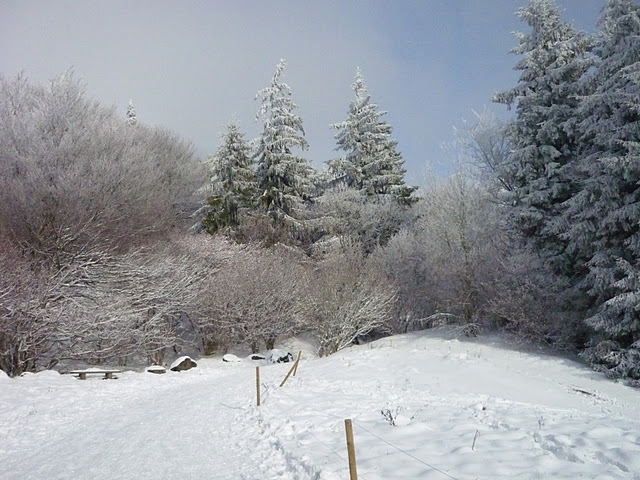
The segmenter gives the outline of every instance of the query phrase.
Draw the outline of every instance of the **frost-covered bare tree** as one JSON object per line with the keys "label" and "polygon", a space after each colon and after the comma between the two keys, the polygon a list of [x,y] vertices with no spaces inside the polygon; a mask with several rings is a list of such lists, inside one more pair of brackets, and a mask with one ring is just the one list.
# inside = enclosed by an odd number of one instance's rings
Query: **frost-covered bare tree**
{"label": "frost-covered bare tree", "polygon": [[197,301],[208,280],[231,253],[233,246],[220,239],[206,236],[178,237],[123,253],[97,250],[86,256],[77,256],[75,260],[59,270],[43,269],[33,271],[33,264],[16,246],[5,240],[5,247],[0,255],[0,367],[11,375],[34,370],[71,359],[89,362],[126,362],[128,356],[145,357],[156,363],[162,363],[166,349],[180,347],[185,343],[184,332],[199,333],[199,325],[192,320],[198,311]]}
{"label": "frost-covered bare tree", "polygon": [[254,352],[258,351],[263,344],[269,349],[273,348],[277,339],[295,333],[301,327],[308,304],[303,294],[306,290],[307,269],[303,264],[305,259],[292,249],[280,245],[270,249],[246,247],[236,252],[224,265],[216,275],[211,277],[206,291],[202,298],[203,319],[201,324],[210,348],[225,348],[232,344],[244,343]]}
{"label": "frost-covered bare tree", "polygon": [[512,148],[506,128],[507,124],[501,120],[492,112],[486,110],[482,112],[473,112],[473,121],[464,121],[462,127],[454,129],[455,142],[450,147],[455,150],[454,154],[478,171],[480,181],[491,194],[498,198],[502,198],[514,190],[514,168],[510,158]]}
{"label": "frost-covered bare tree", "polygon": [[[385,246],[376,248],[372,253],[370,257],[380,271],[384,272],[388,282],[397,290],[397,298],[391,322],[391,330],[396,333],[405,333],[411,330],[419,329],[431,324],[428,319],[433,319],[432,315],[438,310],[434,302],[435,294],[429,294],[432,283],[431,273],[423,244],[423,234],[416,224],[408,224],[396,234],[391,237]],[[416,211],[420,210],[418,205]]]}
{"label": "frost-covered bare tree", "polygon": [[388,331],[396,298],[396,289],[387,282],[382,272],[376,268],[376,264],[363,256],[361,248],[358,244],[345,239],[339,246],[328,253],[319,261],[314,272],[310,296],[313,300],[310,315],[311,327],[316,333],[320,346],[318,354],[329,355],[349,346],[362,337],[374,332],[380,333]]}
{"label": "frost-covered bare tree", "polygon": [[93,322],[88,322],[84,325],[70,325],[67,338],[77,339],[69,344],[70,354],[77,358],[101,360],[105,358],[117,357],[121,360],[128,355],[143,354],[156,363],[163,364],[165,349],[178,347],[185,340],[181,336],[182,330],[197,328],[197,324],[184,325],[198,312],[197,301],[205,286],[205,282],[216,273],[223,261],[231,254],[232,246],[220,238],[180,236],[167,241],[157,243],[105,259],[92,271],[88,291],[84,298],[85,309],[92,311]]}
{"label": "frost-covered bare tree", "polygon": [[498,274],[491,283],[485,311],[496,327],[511,334],[519,341],[526,343],[543,344],[561,350],[574,351],[587,339],[588,331],[579,313],[585,306],[569,302],[566,292],[567,286],[560,283],[554,278],[549,266],[535,253],[507,239],[503,245],[502,254],[496,260],[495,268]]}
{"label": "frost-covered bare tree", "polygon": [[0,228],[32,254],[58,267],[79,252],[95,246],[124,247],[145,242],[154,235],[165,234],[175,226],[198,181],[199,168],[190,145],[168,131],[139,124],[131,129],[116,113],[114,108],[107,108],[86,97],[84,85],[70,71],[43,86],[30,82],[23,74],[12,79],[0,77]]}
{"label": "frost-covered bare tree", "polygon": [[60,311],[58,305],[63,302],[56,302],[58,282],[43,275],[31,267],[30,262],[24,258],[19,249],[6,238],[0,237],[0,368],[11,376],[19,375],[25,371],[33,371],[43,358],[48,358],[53,347],[51,340]]}
{"label": "frost-covered bare tree", "polygon": [[499,228],[500,215],[499,206],[492,202],[486,192],[469,175],[460,170],[445,182],[431,184],[423,194],[423,200],[417,205],[420,213],[416,227],[423,250],[430,284],[427,295],[431,296],[431,300],[436,307],[436,311],[454,314],[467,323],[473,322],[487,300],[485,288],[494,271],[496,257],[499,253],[498,244],[501,234]]}
{"label": "frost-covered bare tree", "polygon": [[[144,261],[147,245],[173,232],[198,182],[199,168],[190,145],[168,131],[139,124],[131,129],[115,112],[86,97],[83,84],[69,71],[45,86],[32,83],[23,74],[11,79],[0,77],[0,240],[11,247],[4,249],[2,261],[10,281],[3,282],[0,302],[2,347],[3,367],[15,373],[21,370],[32,370],[63,358],[77,358],[87,351],[82,345],[92,344],[93,358],[126,355],[132,339],[122,296],[131,295],[144,284],[140,277],[123,287],[108,281],[118,270],[125,277],[141,265],[149,278],[154,278],[156,268]],[[178,292],[169,288],[181,283],[174,278],[163,286],[169,296]],[[154,266],[162,267],[164,260],[158,260]],[[152,301],[145,309],[155,308]]]}

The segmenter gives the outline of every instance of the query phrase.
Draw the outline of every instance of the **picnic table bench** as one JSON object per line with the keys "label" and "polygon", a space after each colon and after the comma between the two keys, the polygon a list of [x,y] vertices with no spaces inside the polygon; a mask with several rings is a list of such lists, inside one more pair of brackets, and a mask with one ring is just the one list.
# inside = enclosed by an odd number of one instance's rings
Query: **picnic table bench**
{"label": "picnic table bench", "polygon": [[90,369],[85,370],[73,370],[68,373],[70,374],[78,376],[80,380],[86,380],[87,375],[97,374],[104,375],[104,379],[115,379],[114,374],[121,373],[121,370],[110,370]]}

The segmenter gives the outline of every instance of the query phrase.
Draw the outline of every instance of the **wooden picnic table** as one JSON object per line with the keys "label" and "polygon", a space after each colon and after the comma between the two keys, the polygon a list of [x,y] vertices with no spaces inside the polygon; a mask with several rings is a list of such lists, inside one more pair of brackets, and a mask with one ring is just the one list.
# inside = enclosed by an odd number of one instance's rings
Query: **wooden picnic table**
{"label": "wooden picnic table", "polygon": [[97,374],[104,375],[104,379],[115,379],[114,374],[121,373],[121,370],[112,370],[90,369],[84,370],[73,370],[68,373],[70,374],[78,376],[80,380],[86,380],[87,375]]}

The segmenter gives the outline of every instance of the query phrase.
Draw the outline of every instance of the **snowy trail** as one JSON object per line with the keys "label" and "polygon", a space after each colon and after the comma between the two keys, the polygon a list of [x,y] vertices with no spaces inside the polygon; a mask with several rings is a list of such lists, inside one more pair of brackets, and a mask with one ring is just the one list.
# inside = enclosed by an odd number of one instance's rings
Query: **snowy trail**
{"label": "snowy trail", "polygon": [[343,420],[353,420],[359,478],[363,480],[413,479],[440,480],[542,480],[551,479],[640,480],[640,391],[611,381],[572,360],[512,349],[498,338],[487,337],[461,341],[429,331],[388,338],[320,359],[306,351],[296,375],[282,389],[278,386],[288,370],[288,364],[261,367],[262,407],[255,407],[255,368],[250,360],[230,365],[217,358],[198,359],[198,367],[187,372],[158,375],[125,371],[117,380],[88,379],[83,381],[51,371],[14,379],[0,376],[0,480],[204,479],[257,480],[342,480],[349,477]]}
{"label": "snowy trail", "polygon": [[[211,369],[201,368],[179,374],[171,373],[159,376],[126,372],[114,381],[93,378],[83,381],[51,374],[38,374],[24,389],[13,393],[25,399],[24,407],[12,412],[0,411],[2,418],[14,416],[13,429],[6,421],[0,428],[0,434],[25,438],[25,442],[11,442],[13,449],[0,447],[0,479],[16,479],[172,479],[199,478],[218,479],[305,479],[312,478],[303,467],[297,466],[293,457],[286,455],[264,436],[253,406],[255,382],[252,369]],[[42,390],[52,392],[52,388],[45,385],[48,380],[59,384],[62,379],[68,388],[63,402],[58,395],[54,406],[42,394]],[[0,405],[15,405],[18,399],[6,398],[7,390],[0,393]],[[279,376],[283,368],[272,366],[265,376]]]}

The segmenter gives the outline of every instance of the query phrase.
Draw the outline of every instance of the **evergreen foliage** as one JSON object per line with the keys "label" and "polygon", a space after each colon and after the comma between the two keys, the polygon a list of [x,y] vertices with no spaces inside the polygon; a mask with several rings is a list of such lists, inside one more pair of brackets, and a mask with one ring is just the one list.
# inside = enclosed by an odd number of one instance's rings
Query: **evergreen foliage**
{"label": "evergreen foliage", "polygon": [[569,24],[560,22],[560,13],[553,0],[532,0],[518,14],[533,28],[530,34],[518,34],[519,44],[513,51],[523,56],[516,66],[522,73],[518,85],[513,89],[497,94],[494,99],[509,106],[517,102],[516,115],[508,130],[509,140],[513,148],[510,167],[515,174],[515,187],[510,197],[512,207],[509,222],[524,238],[529,249],[544,260],[558,279],[554,288],[562,285],[571,311],[577,312],[596,333],[584,355],[595,367],[613,377],[640,378],[640,226],[640,44],[640,7],[632,0],[607,0],[602,11],[597,35],[592,39],[575,32]]}
{"label": "evergreen foliage", "polygon": [[347,187],[357,189],[367,196],[390,195],[403,204],[410,204],[415,200],[410,196],[416,188],[406,186],[404,180],[405,171],[403,158],[397,150],[397,141],[392,138],[392,127],[381,119],[387,112],[378,110],[378,105],[372,102],[360,70],[358,68],[353,85],[355,98],[350,104],[346,121],[330,126],[338,131],[335,136],[338,151],[344,151],[344,155],[328,162],[330,172],[337,182],[345,184]]}
{"label": "evergreen foliage", "polygon": [[133,126],[137,124],[137,117],[134,105],[131,99],[130,98],[128,105],[126,115],[126,121],[128,125]]}
{"label": "evergreen foliage", "polygon": [[238,225],[241,212],[254,207],[257,189],[256,178],[250,149],[237,123],[231,122],[221,136],[221,144],[218,150],[211,160],[211,169],[214,192],[207,199],[209,210],[203,221],[203,225],[208,233],[215,233],[221,229]]}
{"label": "evergreen foliage", "polygon": [[610,0],[605,3],[599,23],[600,29],[595,50],[598,60],[594,74],[589,77],[590,93],[583,100],[579,111],[582,149],[578,171],[583,189],[571,200],[567,224],[571,226],[568,232],[572,247],[587,263],[589,271],[584,282],[592,301],[592,310],[587,322],[607,339],[617,341],[623,349],[640,340],[640,228],[638,223],[640,209],[640,7],[630,0]]}
{"label": "evergreen foliage", "polygon": [[513,189],[507,194],[508,204],[512,205],[511,222],[515,229],[522,233],[528,244],[554,265],[554,270],[561,275],[567,274],[571,260],[567,257],[558,219],[563,209],[563,203],[573,195],[576,189],[573,170],[577,154],[578,138],[576,127],[576,113],[581,91],[581,78],[593,63],[590,56],[591,40],[585,34],[575,31],[572,25],[561,21],[560,10],[553,0],[532,0],[518,11],[518,16],[532,28],[530,33],[516,33],[519,43],[511,52],[522,56],[514,68],[522,72],[515,88],[495,94],[494,101],[506,104],[509,108],[516,103],[516,114],[506,130],[512,150],[509,162],[501,167],[508,170]]}
{"label": "evergreen foliage", "polygon": [[281,80],[286,63],[282,58],[278,64],[270,85],[258,92],[256,98],[260,98],[262,103],[257,115],[264,123],[262,135],[259,139],[256,153],[258,185],[261,192],[260,201],[267,212],[282,220],[295,218],[296,211],[300,209],[305,201],[310,200],[312,188],[312,168],[308,160],[296,154],[295,149],[305,150],[309,147],[304,135],[304,131],[301,117],[293,112],[298,107],[292,100],[291,88]]}

